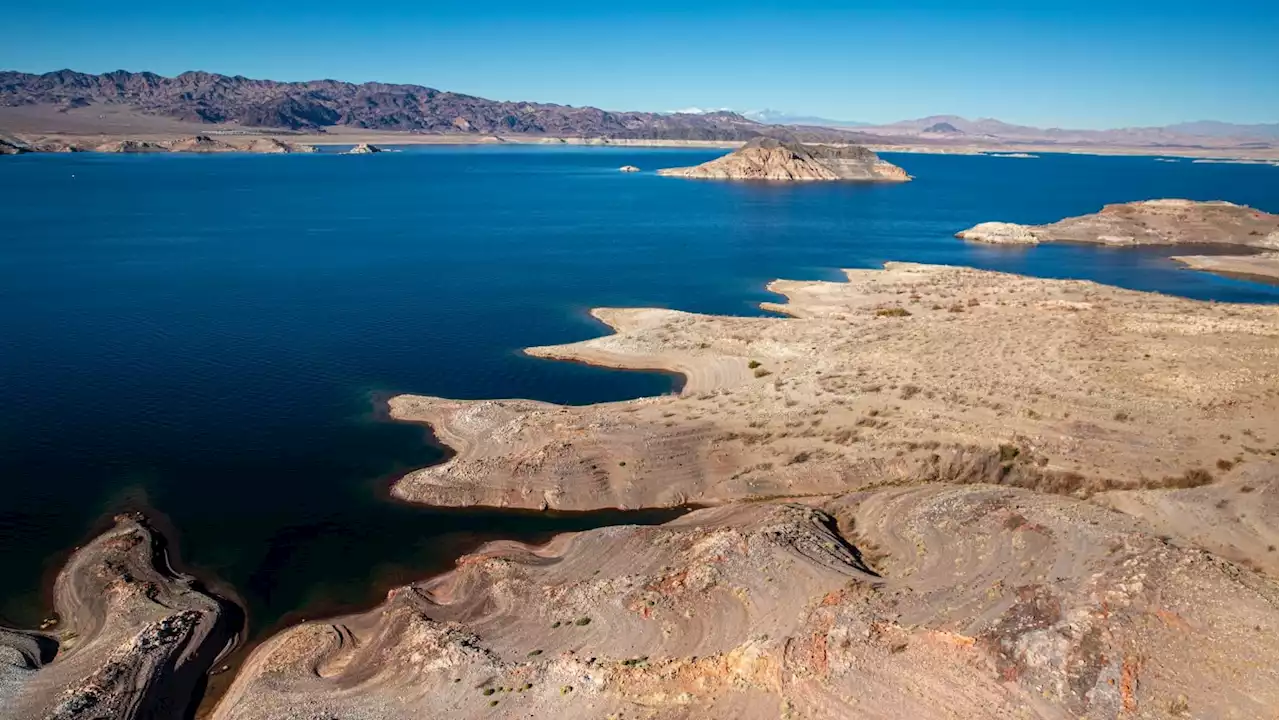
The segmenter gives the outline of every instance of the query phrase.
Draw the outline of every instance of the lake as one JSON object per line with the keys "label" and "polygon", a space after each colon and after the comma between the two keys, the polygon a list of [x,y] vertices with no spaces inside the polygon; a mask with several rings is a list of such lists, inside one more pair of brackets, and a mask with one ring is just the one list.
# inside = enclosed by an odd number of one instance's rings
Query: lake
{"label": "lake", "polygon": [[[1165,197],[1229,200],[1276,212],[1277,170],[1272,166],[1154,162],[1154,158],[1045,155],[1038,159],[885,154],[918,178],[904,185],[722,183],[657,177],[652,169],[704,162],[722,151],[518,146],[417,147],[376,155],[29,155],[0,159],[0,447],[0,618],[31,625],[45,612],[40,593],[68,551],[119,509],[147,508],[172,529],[186,565],[235,589],[256,632],[290,618],[370,603],[388,586],[448,568],[457,554],[498,536],[539,542],[555,532],[622,522],[661,522],[679,511],[560,514],[422,510],[385,499],[389,478],[442,457],[423,428],[384,421],[379,399],[401,391],[465,398],[520,397],[579,404],[670,392],[674,381],[665,374],[615,371],[523,357],[519,348],[585,339],[603,331],[585,312],[593,306],[657,306],[712,313],[757,314],[771,279],[838,279],[841,267],[874,267],[888,259],[965,265],[1050,277],[1084,278],[1136,289],[1225,301],[1276,303],[1276,287],[1185,270],[1166,258],[1175,251],[1058,245],[1011,249],[963,243],[952,233],[986,220],[1038,223],[1096,211],[1105,203]],[[628,163],[647,172],[618,173]]]}

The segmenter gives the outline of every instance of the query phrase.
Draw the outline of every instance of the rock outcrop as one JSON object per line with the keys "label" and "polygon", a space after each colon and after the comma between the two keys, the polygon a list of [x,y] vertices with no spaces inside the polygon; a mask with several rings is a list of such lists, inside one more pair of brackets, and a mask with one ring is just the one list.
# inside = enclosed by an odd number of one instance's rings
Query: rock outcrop
{"label": "rock outcrop", "polygon": [[1161,199],[1108,205],[1098,213],[1068,218],[1046,225],[1024,225],[990,222],[956,233],[962,239],[999,244],[1031,244],[1054,241],[1092,243],[1116,246],[1202,244],[1235,245],[1268,249],[1277,249],[1277,215],[1222,201],[1203,202],[1179,199]]}
{"label": "rock outcrop", "polygon": [[302,144],[287,143],[274,138],[258,138],[238,149],[243,152],[268,154],[311,153],[316,152],[316,148],[310,145]]}
{"label": "rock outcrop", "polygon": [[343,154],[370,154],[383,152],[383,149],[375,145],[367,143],[359,143]]}
{"label": "rock outcrop", "polygon": [[882,489],[794,503],[751,503],[701,510],[660,527],[613,527],[562,537],[543,548],[496,542],[463,559],[450,574],[392,592],[383,606],[371,612],[290,628],[255,650],[212,715],[217,720],[320,718],[514,717],[564,720],[630,717],[679,718],[960,718],[1178,717],[1178,707],[1204,717],[1265,717],[1277,707],[1275,582],[1193,548],[1171,543],[1143,522],[1087,502],[1012,488],[936,485]]}
{"label": "rock outcrop", "polygon": [[1040,242],[1039,236],[1028,226],[1004,222],[985,222],[956,234],[958,238],[994,244],[1034,245]]}
{"label": "rock outcrop", "polygon": [[620,172],[628,173],[639,172],[641,168],[631,165],[624,165],[619,168]]}
{"label": "rock outcrop", "polygon": [[75,720],[181,719],[189,716],[193,699],[210,668],[236,638],[224,604],[201,590],[192,580],[171,570],[158,537],[134,517],[120,516],[113,528],[75,552],[58,576],[53,591],[59,623],[47,632],[0,631],[0,718]]}
{"label": "rock outcrop", "polygon": [[93,147],[93,152],[112,153],[138,153],[169,152],[168,148],[158,143],[134,140],[117,140]]}
{"label": "rock outcrop", "polygon": [[658,170],[659,175],[690,178],[807,181],[811,180],[834,181],[840,180],[901,182],[912,179],[904,170],[878,158],[874,152],[859,146],[806,145],[769,138],[756,138],[728,155],[697,166]]}
{"label": "rock outcrop", "polygon": [[239,148],[230,144],[206,135],[197,135],[168,143],[166,147],[171,152],[206,153],[237,152]]}
{"label": "rock outcrop", "polygon": [[31,152],[31,148],[26,144],[19,141],[0,137],[0,155],[12,155],[23,154]]}

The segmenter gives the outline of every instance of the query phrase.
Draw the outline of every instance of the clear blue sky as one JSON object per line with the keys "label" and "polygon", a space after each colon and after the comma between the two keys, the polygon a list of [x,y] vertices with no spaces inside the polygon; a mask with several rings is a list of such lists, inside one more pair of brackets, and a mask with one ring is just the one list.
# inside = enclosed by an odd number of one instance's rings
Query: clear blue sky
{"label": "clear blue sky", "polygon": [[122,5],[109,2],[18,0],[5,12],[0,68],[39,72],[67,67],[91,73],[125,68],[174,74],[191,68],[284,81],[321,78],[415,83],[493,98],[657,111],[689,107],[770,108],[837,119],[884,122],[933,114],[954,114],[1044,126],[1094,128],[1162,124],[1203,118],[1239,122],[1277,121],[1277,0],[1127,2],[1102,0],[1000,2],[949,0],[856,3],[663,0],[656,2],[568,2],[517,0],[383,0],[372,2],[317,0],[274,9],[269,2],[163,3],[147,0]]}

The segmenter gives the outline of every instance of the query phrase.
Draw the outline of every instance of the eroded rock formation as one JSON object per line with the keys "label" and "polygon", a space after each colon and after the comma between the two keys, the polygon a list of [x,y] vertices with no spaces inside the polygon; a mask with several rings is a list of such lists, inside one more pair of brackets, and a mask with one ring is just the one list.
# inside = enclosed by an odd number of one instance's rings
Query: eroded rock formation
{"label": "eroded rock formation", "polygon": [[59,624],[49,632],[0,631],[0,718],[78,720],[153,718],[178,720],[188,716],[197,689],[220,654],[235,640],[224,604],[203,591],[192,579],[172,571],[158,539],[147,527],[132,517],[120,516],[114,527],[74,553],[58,576],[53,592]]}
{"label": "eroded rock formation", "polygon": [[912,179],[904,170],[880,159],[871,150],[858,146],[806,145],[763,137],[753,139],[742,147],[727,155],[697,166],[658,170],[659,175],[692,178],[760,180],[841,180],[901,182]]}

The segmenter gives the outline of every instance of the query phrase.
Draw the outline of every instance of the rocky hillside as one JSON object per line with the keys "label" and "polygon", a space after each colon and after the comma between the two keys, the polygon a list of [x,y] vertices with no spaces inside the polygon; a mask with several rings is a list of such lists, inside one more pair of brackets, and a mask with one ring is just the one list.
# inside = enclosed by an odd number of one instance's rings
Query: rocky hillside
{"label": "rocky hillside", "polygon": [[[145,72],[118,71],[96,75],[65,70],[39,75],[8,71],[0,73],[0,106],[49,105],[64,109],[109,104],[126,106],[146,114],[195,122],[314,131],[329,126],[438,133],[517,134],[638,139],[740,140],[786,130],[750,120],[731,111],[701,114],[622,112],[540,103],[495,101],[421,86],[374,83],[355,84],[331,80],[280,82],[202,72],[187,72],[171,78]],[[838,130],[815,129],[808,135],[836,138],[849,134]]]}
{"label": "rocky hillside", "polygon": [[697,166],[660,170],[659,174],[670,176],[715,179],[782,180],[831,180],[906,181],[912,178],[901,168],[879,159],[871,150],[858,146],[807,145],[760,136],[752,140],[741,148],[725,156]]}

